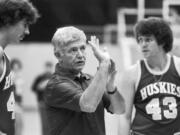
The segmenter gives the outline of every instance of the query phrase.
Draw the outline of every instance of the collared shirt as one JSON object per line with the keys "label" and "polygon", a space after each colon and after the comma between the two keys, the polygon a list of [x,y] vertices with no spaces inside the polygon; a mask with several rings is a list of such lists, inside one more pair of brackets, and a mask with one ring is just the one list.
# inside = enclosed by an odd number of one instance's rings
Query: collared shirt
{"label": "collared shirt", "polygon": [[49,127],[50,135],[105,135],[104,111],[104,108],[108,108],[110,104],[110,102],[106,95],[104,95],[95,112],[92,113],[82,112],[80,108],[79,101],[81,96],[83,92],[88,86],[93,78],[90,75],[81,73],[81,81],[78,79],[76,74],[70,71],[67,71],[67,69],[64,69],[57,64],[56,66],[56,70],[49,82],[48,81],[47,89],[44,96],[45,96],[46,109]]}

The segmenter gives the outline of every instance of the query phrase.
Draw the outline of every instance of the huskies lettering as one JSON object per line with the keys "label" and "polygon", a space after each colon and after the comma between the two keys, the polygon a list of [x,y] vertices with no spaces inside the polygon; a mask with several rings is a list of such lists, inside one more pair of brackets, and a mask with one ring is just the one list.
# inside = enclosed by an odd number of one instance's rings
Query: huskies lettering
{"label": "huskies lettering", "polygon": [[5,83],[4,90],[8,88],[13,85],[14,81],[13,77],[14,79],[13,74],[11,71],[10,74],[7,76],[6,76],[5,80],[6,78]]}
{"label": "huskies lettering", "polygon": [[149,96],[150,96],[160,93],[165,93],[177,96],[178,97],[180,97],[180,87],[175,85],[176,84],[165,82],[158,82],[156,83],[150,84],[147,86],[141,89],[140,91],[142,99],[143,100],[144,100]]}

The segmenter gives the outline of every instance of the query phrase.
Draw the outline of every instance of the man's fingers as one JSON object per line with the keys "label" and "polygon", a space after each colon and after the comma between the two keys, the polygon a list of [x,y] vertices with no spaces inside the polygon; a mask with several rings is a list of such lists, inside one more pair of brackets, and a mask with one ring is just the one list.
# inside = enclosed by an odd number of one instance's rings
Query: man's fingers
{"label": "man's fingers", "polygon": [[99,48],[99,39],[95,37],[95,41],[98,48]]}
{"label": "man's fingers", "polygon": [[96,38],[96,36],[91,36],[90,39],[91,40],[87,42],[93,47],[99,48],[99,40],[100,39]]}

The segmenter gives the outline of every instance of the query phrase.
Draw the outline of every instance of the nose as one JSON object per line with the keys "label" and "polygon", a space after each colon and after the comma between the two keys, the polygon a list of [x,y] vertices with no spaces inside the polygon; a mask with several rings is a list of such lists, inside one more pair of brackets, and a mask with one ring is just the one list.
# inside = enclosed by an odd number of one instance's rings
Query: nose
{"label": "nose", "polygon": [[84,54],[79,48],[78,51],[77,56],[79,57],[83,57],[84,55]]}
{"label": "nose", "polygon": [[144,40],[143,39],[140,43],[141,47],[143,47],[147,46],[147,42]]}

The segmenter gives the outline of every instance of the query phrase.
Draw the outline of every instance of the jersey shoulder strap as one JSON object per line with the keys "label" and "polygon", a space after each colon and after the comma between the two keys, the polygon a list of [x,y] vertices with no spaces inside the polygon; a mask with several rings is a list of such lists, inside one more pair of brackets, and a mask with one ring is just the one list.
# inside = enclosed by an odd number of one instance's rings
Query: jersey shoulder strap
{"label": "jersey shoulder strap", "polygon": [[1,63],[2,65],[2,74],[0,76],[0,83],[2,81],[6,73],[6,71],[7,65],[6,67],[7,63],[6,65],[7,60],[6,62],[6,57],[7,56],[3,55],[3,59]]}

